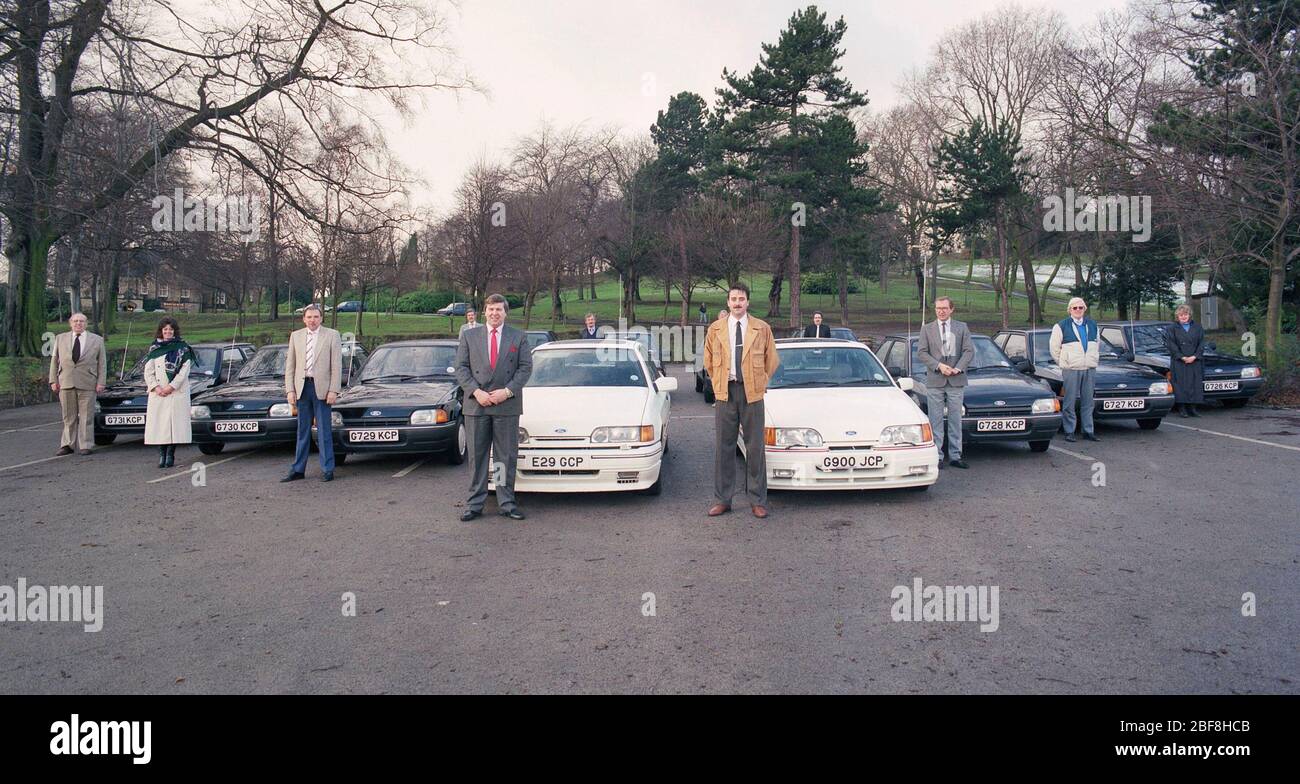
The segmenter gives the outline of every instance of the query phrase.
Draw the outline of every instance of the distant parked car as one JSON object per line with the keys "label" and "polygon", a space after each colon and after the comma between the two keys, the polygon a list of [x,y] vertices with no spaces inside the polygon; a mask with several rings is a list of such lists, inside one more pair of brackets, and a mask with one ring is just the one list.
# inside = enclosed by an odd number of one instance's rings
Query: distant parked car
{"label": "distant parked car", "polygon": [[[323,306],[319,304],[315,305],[323,311],[321,312],[328,312],[332,311],[332,306],[326,305]],[[302,315],[305,311],[307,306],[303,306],[298,308],[293,311],[295,315]]]}
{"label": "distant parked car", "polygon": [[339,303],[337,310],[339,312],[360,312],[364,310],[363,304],[361,301],[353,300],[350,300]]}
{"label": "distant parked car", "polygon": [[464,317],[471,305],[466,302],[454,302],[436,311],[436,315]]}
{"label": "distant parked car", "polygon": [[531,350],[536,348],[541,345],[558,340],[557,336],[553,331],[545,330],[528,330],[525,334]]}
{"label": "distant parked car", "polygon": [[[1227,408],[1243,407],[1263,386],[1264,379],[1261,367],[1252,361],[1217,353],[1215,342],[1207,342],[1203,360],[1203,392],[1206,400],[1218,400]],[[1102,337],[1126,353],[1125,358],[1164,374],[1169,370],[1170,356],[1165,343],[1165,331],[1174,327],[1174,322],[1148,321],[1103,322],[1100,327]]]}

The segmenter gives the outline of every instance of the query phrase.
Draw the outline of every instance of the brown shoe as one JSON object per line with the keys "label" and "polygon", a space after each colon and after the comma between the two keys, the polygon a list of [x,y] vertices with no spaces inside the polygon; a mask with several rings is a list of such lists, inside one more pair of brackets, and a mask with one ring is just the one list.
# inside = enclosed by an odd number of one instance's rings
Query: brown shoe
{"label": "brown shoe", "polygon": [[79,449],[79,454],[83,456],[87,456],[92,454],[92,450],[88,449]]}
{"label": "brown shoe", "polygon": [[719,503],[712,506],[708,511],[708,516],[717,516],[729,512],[731,508],[729,505]]}
{"label": "brown shoe", "polygon": [[57,457],[58,456],[68,455],[73,454],[74,450],[69,446],[63,446],[55,453]]}
{"label": "brown shoe", "polygon": [[764,506],[758,505],[752,505],[752,512],[755,517],[760,519],[768,517],[768,511]]}

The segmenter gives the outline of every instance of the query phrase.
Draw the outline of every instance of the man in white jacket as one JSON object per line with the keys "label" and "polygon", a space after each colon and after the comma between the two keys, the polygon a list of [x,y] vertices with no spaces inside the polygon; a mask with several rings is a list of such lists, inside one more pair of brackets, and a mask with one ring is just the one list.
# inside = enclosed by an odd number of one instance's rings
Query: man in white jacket
{"label": "man in white jacket", "polygon": [[1078,403],[1084,438],[1099,442],[1094,430],[1094,379],[1100,356],[1097,323],[1086,316],[1087,306],[1083,298],[1075,297],[1069,301],[1069,316],[1053,326],[1049,346],[1053,359],[1061,370],[1064,393],[1062,416],[1066,442],[1074,442],[1077,423],[1075,409]]}

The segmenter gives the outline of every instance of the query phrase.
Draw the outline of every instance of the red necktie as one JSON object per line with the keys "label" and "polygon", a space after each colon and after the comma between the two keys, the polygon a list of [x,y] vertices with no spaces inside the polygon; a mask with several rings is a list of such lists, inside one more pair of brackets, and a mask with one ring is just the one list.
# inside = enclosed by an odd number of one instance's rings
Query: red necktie
{"label": "red necktie", "polygon": [[490,367],[494,370],[497,363],[498,354],[497,333],[497,329],[492,329],[490,337]]}

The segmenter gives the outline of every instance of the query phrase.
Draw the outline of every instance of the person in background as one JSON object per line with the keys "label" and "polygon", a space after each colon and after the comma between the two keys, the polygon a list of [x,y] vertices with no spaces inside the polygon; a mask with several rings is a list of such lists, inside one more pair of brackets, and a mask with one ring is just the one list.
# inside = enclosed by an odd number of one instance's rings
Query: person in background
{"label": "person in background", "polygon": [[144,443],[159,446],[159,468],[173,467],[176,444],[192,442],[190,411],[190,386],[189,379],[197,360],[192,348],[182,339],[178,320],[166,315],[159,322],[152,345],[146,355],[143,376],[148,393]]}
{"label": "person in background", "polygon": [[1165,338],[1166,346],[1170,354],[1170,372],[1175,398],[1175,405],[1180,407],[1180,417],[1200,417],[1195,405],[1204,404],[1204,377],[1203,364],[1205,336],[1202,327],[1191,319],[1191,309],[1184,304],[1177,307],[1175,312],[1176,324],[1166,330]]}
{"label": "person in background", "polygon": [[580,330],[576,339],[585,340],[589,340],[598,339],[596,320],[596,316],[592,313],[587,313],[584,319],[584,325]]}
{"label": "person in background", "polygon": [[707,324],[707,310],[705,305],[702,302],[699,308],[699,323],[703,324]]}
{"label": "person in background", "polygon": [[1086,316],[1087,306],[1083,298],[1075,297],[1068,302],[1069,315],[1053,326],[1049,344],[1051,356],[1061,370],[1064,394],[1062,417],[1067,442],[1076,442],[1075,430],[1079,423],[1076,417],[1076,403],[1079,407],[1078,416],[1082,421],[1083,436],[1090,441],[1100,441],[1094,430],[1094,381],[1100,355],[1097,323]]}
{"label": "person in background", "polygon": [[73,454],[75,444],[82,456],[91,454],[95,396],[104,391],[107,377],[106,354],[103,338],[86,330],[88,321],[84,314],[78,312],[72,314],[69,320],[70,331],[59,335],[54,341],[49,372],[49,383],[51,391],[59,395],[63,425],[60,449],[55,453],[59,456]]}
{"label": "person in background", "polygon": [[480,326],[477,321],[476,312],[472,307],[466,310],[466,322],[459,328],[458,336],[468,330]]}
{"label": "person in background", "polygon": [[719,312],[717,318],[719,320],[726,319],[729,314],[729,310],[726,308],[722,308]]}
{"label": "person in background", "polygon": [[827,338],[831,337],[830,326],[823,323],[824,317],[820,311],[814,311],[811,324],[803,331],[803,337],[808,338]]}

